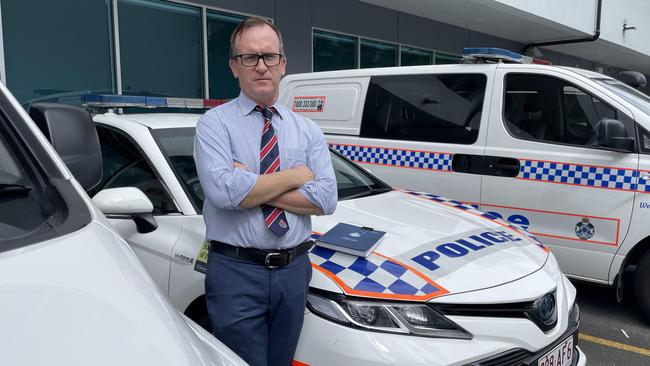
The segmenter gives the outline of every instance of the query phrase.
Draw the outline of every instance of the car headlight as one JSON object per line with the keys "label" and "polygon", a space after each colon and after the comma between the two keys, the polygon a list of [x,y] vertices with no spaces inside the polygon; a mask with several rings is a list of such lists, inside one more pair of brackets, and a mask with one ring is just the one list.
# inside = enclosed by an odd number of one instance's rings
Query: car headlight
{"label": "car headlight", "polygon": [[307,305],[310,311],[317,315],[346,326],[375,331],[441,338],[471,339],[472,335],[461,327],[444,316],[427,304],[363,300],[312,289],[308,295]]}

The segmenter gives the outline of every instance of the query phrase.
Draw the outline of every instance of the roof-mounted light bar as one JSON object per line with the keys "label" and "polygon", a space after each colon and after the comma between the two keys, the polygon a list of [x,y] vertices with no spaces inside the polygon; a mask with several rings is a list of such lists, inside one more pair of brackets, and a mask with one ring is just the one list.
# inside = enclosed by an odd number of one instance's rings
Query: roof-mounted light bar
{"label": "roof-mounted light bar", "polygon": [[488,61],[510,63],[542,64],[551,65],[551,62],[527,56],[504,49],[499,48],[477,47],[471,48],[463,48],[463,57],[471,62],[482,61]]}
{"label": "roof-mounted light bar", "polygon": [[130,107],[151,108],[178,108],[201,109],[209,109],[225,103],[230,99],[209,99],[187,98],[156,97],[144,96],[120,95],[98,94],[81,95],[82,106],[98,108],[126,108]]}

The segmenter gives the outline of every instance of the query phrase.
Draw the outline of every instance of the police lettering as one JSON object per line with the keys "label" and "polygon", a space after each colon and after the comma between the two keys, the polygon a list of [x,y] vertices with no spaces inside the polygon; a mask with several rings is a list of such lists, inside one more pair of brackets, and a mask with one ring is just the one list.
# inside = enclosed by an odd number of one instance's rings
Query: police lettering
{"label": "police lettering", "polygon": [[411,260],[432,271],[441,267],[435,263],[442,255],[450,258],[457,258],[462,257],[472,252],[478,251],[487,247],[508,242],[515,242],[523,240],[507,232],[503,231],[489,231],[476,235],[472,235],[467,238],[461,239],[451,242],[438,245],[434,250],[430,250],[413,257]]}

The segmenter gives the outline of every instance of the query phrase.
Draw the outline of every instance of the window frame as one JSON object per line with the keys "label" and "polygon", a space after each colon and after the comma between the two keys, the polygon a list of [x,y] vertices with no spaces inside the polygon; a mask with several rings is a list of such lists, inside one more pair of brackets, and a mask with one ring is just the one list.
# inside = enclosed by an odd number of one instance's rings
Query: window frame
{"label": "window frame", "polygon": [[27,165],[26,169],[31,170],[25,174],[32,175],[43,189],[48,184],[57,193],[65,206],[67,215],[60,224],[56,226],[56,230],[48,230],[44,232],[30,233],[21,237],[2,241],[0,247],[0,253],[61,237],[78,231],[92,222],[92,210],[75,186],[66,178],[53,159],[51,151],[42,145],[42,140],[35,135],[33,130],[23,118],[24,114],[18,111],[19,105],[0,88],[0,118],[4,126],[0,125],[0,132],[5,133],[5,138],[19,150],[18,160],[25,160]]}
{"label": "window frame", "polygon": [[[153,216],[166,216],[168,215],[183,214],[175,197],[155,165],[136,140],[128,133],[122,129],[105,123],[95,123],[96,128],[104,128],[118,133],[128,141],[134,145],[134,146],[143,158],[142,160],[148,164],[154,175],[157,178],[174,207],[174,211],[162,212],[153,212]],[[101,189],[95,192],[93,196],[103,190],[109,188],[103,187]],[[147,128],[153,139],[153,135],[150,128]],[[112,187],[116,189],[120,187]],[[101,146],[101,140],[100,142],[100,148]],[[94,187],[94,189],[99,187]]]}
{"label": "window frame", "polygon": [[[479,140],[481,132],[481,127],[484,129],[488,127],[482,127],[482,121],[484,118],[486,103],[489,103],[488,93],[489,77],[486,73],[480,72],[444,72],[440,73],[430,73],[422,74],[418,73],[408,74],[373,75],[370,78],[362,110],[361,123],[359,129],[359,138],[370,138],[393,141],[404,141],[425,143],[438,144],[450,144],[462,146],[471,146],[476,144]],[[481,115],[475,137],[472,142],[446,141],[433,141],[429,139],[417,139],[398,137],[391,137],[390,135],[386,134],[382,136],[372,136],[367,134],[367,127],[363,128],[368,124],[364,124],[365,118],[366,105],[368,102],[368,92],[373,79],[389,77],[407,77],[430,76],[434,76],[438,77],[443,76],[449,76],[452,75],[458,76],[469,75],[482,77],[484,82],[482,105],[480,111]]]}
{"label": "window frame", "polygon": [[[567,86],[573,87],[589,96],[598,100],[599,102],[612,109],[616,112],[616,119],[625,124],[628,131],[633,131],[632,137],[635,139],[635,146],[633,151],[628,153],[637,153],[640,151],[639,138],[637,131],[635,120],[620,108],[615,106],[581,87],[575,83],[563,78],[553,75],[531,72],[514,71],[503,74],[501,98],[501,110],[500,117],[502,125],[510,137],[519,140],[545,144],[604,151],[616,151],[610,148],[598,145],[594,146],[589,146],[573,144],[562,142],[558,142],[518,136],[513,132],[506,122],[505,114],[506,110],[507,81],[508,77],[513,75],[520,76],[537,76],[551,78],[559,81]],[[561,109],[562,118],[564,118],[565,110],[564,95],[562,95],[561,105]],[[623,114],[625,118],[621,119],[619,114]]]}

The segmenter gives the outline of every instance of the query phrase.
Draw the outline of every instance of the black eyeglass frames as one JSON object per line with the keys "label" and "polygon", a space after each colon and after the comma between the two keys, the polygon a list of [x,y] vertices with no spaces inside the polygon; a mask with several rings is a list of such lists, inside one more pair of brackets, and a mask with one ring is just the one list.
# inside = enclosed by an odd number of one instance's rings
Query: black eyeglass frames
{"label": "black eyeglass frames", "polygon": [[239,58],[243,66],[250,67],[254,67],[258,65],[260,59],[262,59],[264,63],[267,67],[273,67],[279,65],[281,59],[284,55],[277,53],[267,53],[263,54],[239,54],[234,56],[233,58]]}

